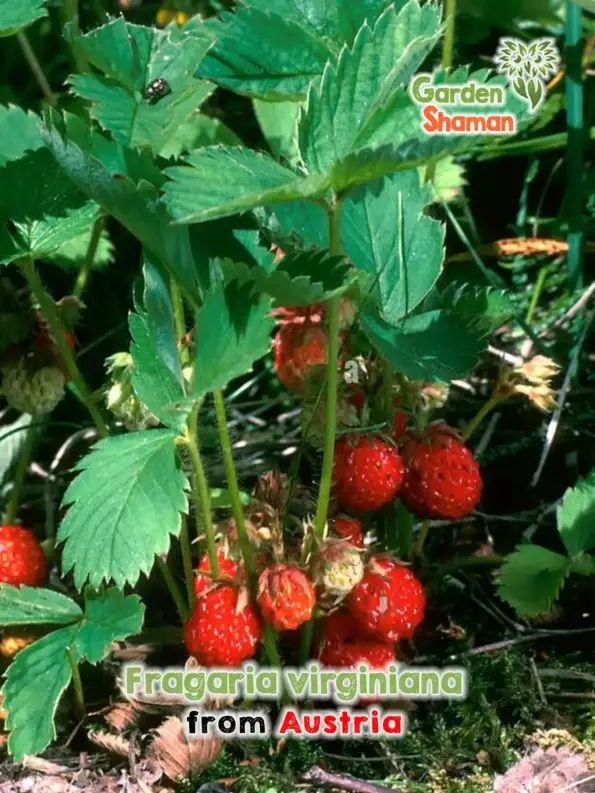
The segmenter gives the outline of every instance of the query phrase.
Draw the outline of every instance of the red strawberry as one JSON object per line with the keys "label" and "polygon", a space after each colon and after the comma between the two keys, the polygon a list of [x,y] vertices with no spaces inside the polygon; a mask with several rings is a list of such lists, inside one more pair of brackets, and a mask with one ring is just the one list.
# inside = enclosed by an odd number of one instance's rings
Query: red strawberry
{"label": "red strawberry", "polygon": [[5,583],[17,586],[24,585],[35,587],[41,586],[47,578],[48,572],[48,562],[40,543],[32,532],[17,526],[3,524],[0,528],[0,583]]}
{"label": "red strawberry", "polygon": [[261,623],[254,607],[245,601],[244,591],[229,584],[221,584],[203,594],[196,602],[183,629],[183,640],[189,652],[204,666],[237,667],[245,660],[253,656],[262,634]]}
{"label": "red strawberry", "polygon": [[367,634],[377,639],[388,642],[394,642],[402,638],[409,639],[423,620],[426,598],[422,585],[411,570],[393,560],[373,557],[369,568],[361,581],[348,596],[345,602],[354,619]]}
{"label": "red strawberry", "polygon": [[326,364],[327,356],[328,336],[322,328],[309,323],[304,325],[282,325],[278,330],[274,340],[275,360],[275,368],[281,382],[289,389],[300,393],[304,391],[306,379],[312,367]]}
{"label": "red strawberry", "polygon": [[259,575],[257,601],[264,620],[278,630],[294,630],[311,618],[313,609],[315,605],[315,592],[313,583],[304,572],[295,565],[278,564],[267,568]]}
{"label": "red strawberry", "polygon": [[392,662],[396,662],[396,655],[394,645],[381,642],[362,637],[360,628],[351,615],[346,609],[341,609],[324,620],[322,628],[322,643],[318,658],[323,665],[334,667],[352,667],[364,662],[374,668],[382,668]]}
{"label": "red strawberry", "polygon": [[422,438],[412,436],[406,439],[403,445],[402,452],[407,468],[400,496],[407,509],[421,518],[456,519],[470,515],[480,500],[483,484],[479,467],[471,452],[457,436],[455,431],[442,424],[429,427]]}
{"label": "red strawberry", "polygon": [[335,460],[333,478],[335,494],[341,506],[356,511],[374,511],[391,502],[399,491],[404,473],[404,467],[397,448],[378,437],[359,435],[352,435],[340,439],[335,446]]}
{"label": "red strawberry", "polygon": [[[210,557],[206,552],[200,560],[194,583],[194,589],[197,597],[207,590],[212,583]],[[219,548],[217,548],[217,555],[220,578],[230,578],[235,580],[237,577],[239,566],[237,562],[229,557]],[[207,575],[202,574],[207,572]]]}
{"label": "red strawberry", "polygon": [[362,530],[361,522],[355,518],[348,517],[344,515],[339,515],[334,519],[333,526],[334,530],[342,537],[346,539],[357,548],[363,550],[365,547],[364,536]]}

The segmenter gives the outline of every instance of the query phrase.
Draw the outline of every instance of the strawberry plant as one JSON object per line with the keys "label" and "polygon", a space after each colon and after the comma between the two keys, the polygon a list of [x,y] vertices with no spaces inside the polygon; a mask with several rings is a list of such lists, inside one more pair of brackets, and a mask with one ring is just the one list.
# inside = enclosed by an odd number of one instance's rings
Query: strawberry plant
{"label": "strawberry plant", "polygon": [[[438,536],[438,527],[474,524],[485,491],[482,456],[496,425],[477,435],[505,406],[558,421],[594,316],[580,314],[590,296],[578,276],[580,223],[573,217],[556,232],[568,234],[569,271],[563,277],[544,264],[529,295],[522,250],[505,266],[486,266],[474,225],[452,201],[465,190],[460,168],[528,143],[559,110],[539,79],[540,116],[501,75],[472,65],[451,66],[455,13],[434,0],[379,0],[293,3],[253,0],[193,15],[167,6],[158,11],[155,25],[95,10],[98,18],[83,28],[65,1],[60,32],[71,66],[62,91],[53,92],[26,32],[54,19],[42,0],[1,0],[0,36],[17,40],[45,98],[35,112],[10,102],[0,105],[0,365],[6,432],[0,432],[0,481],[14,468],[12,486],[2,491],[4,514],[0,534],[0,624],[8,630],[35,627],[35,641],[17,641],[1,692],[10,754],[17,761],[45,750],[56,737],[56,714],[71,690],[80,719],[86,715],[84,677],[122,642],[142,634],[145,617],[154,631],[174,621],[177,651],[204,667],[237,667],[250,658],[278,667],[316,659],[325,666],[381,668],[401,657],[412,659],[435,596],[457,566],[494,566],[499,597],[523,618],[544,615],[569,575],[593,576],[593,475],[570,488],[556,512],[563,553],[531,541],[495,552],[461,554]],[[255,372],[273,384],[280,402],[300,409],[299,434],[290,466],[266,473],[240,470],[232,394]],[[497,112],[514,116],[520,141],[496,138],[480,127],[428,134],[409,83],[420,73],[431,74],[436,88],[457,97],[450,115],[485,110],[479,98],[470,105],[458,86],[469,83],[506,96]],[[30,530],[23,494],[35,450],[44,445],[55,414],[67,427],[70,407],[86,416],[45,474],[46,536]],[[108,267],[111,291],[123,290],[128,312],[119,347],[102,356],[103,376],[82,357],[105,341],[86,337],[86,323],[110,314],[92,292],[98,270]],[[561,400],[556,402],[559,348],[552,340],[549,314],[537,330],[533,321],[545,292],[562,315],[555,328],[579,317]],[[219,100],[249,113],[259,134],[241,136],[210,112]],[[479,401],[475,415],[457,415],[456,387],[469,390]],[[467,251],[447,261],[448,226]],[[152,591],[163,584],[172,606],[156,605]],[[128,279],[117,274],[130,249]],[[538,256],[544,253],[535,238],[524,242]],[[463,3],[462,22],[473,11]]]}

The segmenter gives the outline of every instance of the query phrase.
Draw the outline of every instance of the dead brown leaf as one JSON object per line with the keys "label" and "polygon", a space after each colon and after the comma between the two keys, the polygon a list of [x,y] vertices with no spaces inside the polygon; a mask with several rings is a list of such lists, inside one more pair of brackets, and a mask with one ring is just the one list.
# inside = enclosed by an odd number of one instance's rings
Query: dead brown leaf
{"label": "dead brown leaf", "polygon": [[194,740],[189,740],[185,737],[182,721],[176,717],[169,717],[156,732],[155,737],[149,749],[148,754],[149,759],[160,767],[164,774],[173,780],[180,776],[187,776],[205,769],[218,758],[222,750],[223,742],[215,738],[205,738]]}

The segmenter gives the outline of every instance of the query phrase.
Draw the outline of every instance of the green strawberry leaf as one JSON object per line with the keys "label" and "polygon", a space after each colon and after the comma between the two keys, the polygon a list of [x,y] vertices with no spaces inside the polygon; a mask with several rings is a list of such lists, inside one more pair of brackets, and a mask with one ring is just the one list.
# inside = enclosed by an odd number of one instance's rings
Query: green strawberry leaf
{"label": "green strawberry leaf", "polygon": [[91,226],[98,215],[98,205],[86,197],[61,170],[49,151],[45,148],[29,153],[20,159],[6,164],[0,171],[0,224],[4,225],[6,236],[0,245],[0,260],[7,263],[26,256],[36,259],[44,257],[58,250],[60,246],[81,234]]}
{"label": "green strawberry leaf", "polygon": [[43,751],[56,736],[54,719],[59,700],[71,681],[72,673],[69,651],[78,630],[77,624],[53,632],[21,650],[8,668],[2,692],[4,708],[7,712],[6,727],[10,732],[8,748],[15,762],[21,762],[25,755],[35,755]]}
{"label": "green strawberry leaf", "polygon": [[121,146],[90,130],[82,120],[67,114],[62,118],[53,113],[47,120],[48,129],[43,136],[60,166],[81,191],[97,202],[135,236],[151,254],[179,280],[191,301],[200,302],[196,268],[187,229],[171,225],[171,216],[160,202],[156,185],[161,181],[161,175],[144,155]]}
{"label": "green strawberry leaf", "polygon": [[221,144],[231,146],[237,146],[242,145],[242,141],[232,130],[219,120],[196,111],[183,123],[176,129],[159,152],[160,156],[166,159],[179,158],[182,154],[199,148]]}
{"label": "green strawberry leaf", "polygon": [[359,30],[366,21],[371,28],[377,19],[389,5],[393,5],[399,10],[406,4],[407,0],[399,0],[391,4],[391,0],[339,0],[337,5],[338,15],[337,21],[340,34],[343,40],[351,46]]}
{"label": "green strawberry leaf", "polygon": [[219,146],[195,150],[185,157],[187,165],[170,167],[165,171],[170,180],[164,186],[165,202],[173,217],[181,223],[194,223],[227,216],[256,207],[323,195],[325,187],[323,180],[317,177],[303,178],[266,155],[249,149]]}
{"label": "green strawberry leaf", "polygon": [[0,431],[0,485],[3,483],[7,475],[15,464],[19,457],[20,451],[24,443],[27,433],[27,429],[34,419],[28,414],[21,414],[15,421],[10,424],[4,425]]}
{"label": "green strawberry leaf", "polygon": [[297,120],[301,105],[297,102],[270,102],[254,99],[253,104],[257,120],[274,156],[278,159],[284,158],[292,167],[296,167],[299,157],[299,153],[297,141]]}
{"label": "green strawberry leaf", "polygon": [[205,296],[204,304],[197,313],[196,322],[197,353],[192,396],[197,399],[212,391],[221,389],[233,379],[250,371],[255,361],[265,355],[269,348],[274,324],[270,314],[270,299],[252,296],[250,287],[233,282],[225,286],[221,283],[216,283]]}
{"label": "green strawberry leaf", "polygon": [[[202,38],[181,31],[174,26],[165,30],[131,24],[120,17],[84,35],[71,32],[70,39],[75,46],[79,47],[93,65],[102,72],[103,76],[89,73],[72,76],[69,81],[75,94],[91,103],[89,114],[118,141],[127,146],[149,146],[156,152],[160,151],[181,125],[212,92],[212,86],[195,78],[193,72],[211,44],[206,36]],[[145,97],[146,87],[157,78],[165,79],[171,91],[154,103]]]}
{"label": "green strawberry leaf", "polygon": [[404,319],[398,327],[390,325],[374,310],[368,307],[362,315],[362,328],[381,356],[390,363],[394,370],[416,380],[446,382],[466,376],[474,367],[485,344],[479,336],[471,332],[464,322],[445,311],[436,310],[424,312]]}
{"label": "green strawberry leaf", "polygon": [[80,620],[82,616],[82,611],[76,603],[65,595],[51,590],[24,586],[16,587],[3,584],[0,588],[0,625],[62,624],[67,625]]}
{"label": "green strawberry leaf", "polygon": [[244,263],[224,259],[221,263],[221,268],[227,280],[237,279],[240,284],[251,284],[252,288],[251,295],[266,294],[274,299],[274,305],[286,307],[303,306],[329,299],[346,291],[353,282],[353,276],[350,277],[350,267],[343,257],[333,257],[326,251],[311,250],[285,256],[275,265],[271,253],[269,265],[252,267]]}
{"label": "green strawberry leaf", "polygon": [[442,267],[445,231],[444,226],[424,214],[424,209],[431,201],[431,187],[420,185],[418,171],[413,170],[385,177],[382,181],[354,190],[345,202],[341,218],[341,234],[345,251],[357,269],[375,276],[375,294],[381,317],[394,326],[418,306],[438,280]]}
{"label": "green strawberry leaf", "polygon": [[143,304],[136,307],[137,313],[129,315],[129,326],[133,341],[130,351],[134,364],[132,384],[139,399],[167,426],[181,433],[185,427],[188,409],[176,409],[175,405],[181,403],[185,396],[183,378],[177,348],[173,310],[167,285],[158,269],[147,260],[143,269],[145,285]]}
{"label": "green strawberry leaf", "polygon": [[527,544],[518,546],[514,553],[508,556],[501,567],[498,579],[498,587],[500,596],[523,616],[538,616],[547,611],[556,599],[570,569],[570,560],[566,557],[536,545]]}
{"label": "green strawberry leaf", "polygon": [[181,524],[181,513],[187,512],[186,479],[176,461],[175,434],[167,430],[152,430],[107,438],[96,444],[91,453],[77,464],[78,475],[67,490],[63,503],[70,506],[58,534],[59,542],[65,542],[61,564],[65,573],[74,568],[75,585],[80,589],[87,580],[96,589],[104,581],[112,580],[120,587],[127,583],[135,585],[141,573],[149,574],[156,556],[167,553],[171,535],[178,536]]}
{"label": "green strawberry leaf", "polygon": [[40,130],[40,118],[30,111],[25,111],[20,107],[12,105],[4,106],[0,104],[0,168],[8,162],[21,158],[26,152],[36,150],[44,146]]}
{"label": "green strawberry leaf", "polygon": [[10,36],[29,26],[39,19],[47,16],[48,14],[45,4],[45,0],[3,0],[0,4],[0,37]]}
{"label": "green strawberry leaf", "polygon": [[[54,718],[58,704],[72,677],[72,664],[84,660],[94,663],[101,661],[110,651],[113,642],[138,633],[142,627],[145,609],[137,595],[127,596],[115,588],[99,593],[87,588],[85,594],[85,609],[84,613],[69,599],[46,590],[28,590],[32,592],[45,593],[43,599],[52,595],[70,604],[74,624],[55,631],[21,650],[7,670],[5,683],[2,689],[3,706],[8,712],[6,726],[11,731],[8,744],[9,751],[16,762],[21,762],[25,755],[35,755],[43,751],[56,736]],[[42,623],[46,610],[41,594],[35,604],[34,595],[24,595],[30,598],[31,609],[38,608],[41,619],[35,620]],[[56,613],[66,612],[66,608],[55,599]],[[26,613],[27,605],[25,601],[20,607]]]}
{"label": "green strawberry leaf", "polygon": [[85,592],[85,612],[72,648],[78,656],[95,665],[108,655],[114,642],[139,633],[143,624],[145,608],[138,595],[127,595],[115,588],[100,592],[87,588]]}
{"label": "green strawberry leaf", "polygon": [[[86,261],[93,229],[89,228],[80,235],[63,244],[53,253],[48,257],[55,264],[65,270],[78,270]],[[104,268],[114,260],[114,246],[106,229],[103,229],[93,259],[92,270],[98,270]]]}
{"label": "green strawberry leaf", "polygon": [[[432,4],[419,5],[418,0],[411,0],[398,12],[391,6],[378,19],[372,31],[366,24],[357,34],[352,50],[344,47],[335,68],[329,64],[321,78],[313,83],[310,89],[306,106],[300,117],[298,129],[299,149],[305,165],[311,173],[329,174],[332,168],[350,154],[362,148],[369,128],[376,125],[378,116],[384,113],[384,108],[409,80],[438,40],[441,22],[439,6]],[[418,129],[418,138],[424,134]]]}
{"label": "green strawberry leaf", "polygon": [[225,13],[219,22],[211,22],[210,29],[216,37],[214,44],[198,68],[198,76],[213,81],[219,85],[245,95],[279,100],[304,98],[310,81],[322,72],[326,62],[333,53],[331,41],[325,39],[314,29],[282,13],[281,9],[270,10],[270,6],[265,10],[253,7],[238,7],[233,14]]}
{"label": "green strawberry leaf", "polygon": [[567,489],[562,504],[558,507],[557,514],[558,530],[562,540],[569,554],[574,555],[588,551],[595,548],[595,469],[587,477],[579,481],[574,488]]}

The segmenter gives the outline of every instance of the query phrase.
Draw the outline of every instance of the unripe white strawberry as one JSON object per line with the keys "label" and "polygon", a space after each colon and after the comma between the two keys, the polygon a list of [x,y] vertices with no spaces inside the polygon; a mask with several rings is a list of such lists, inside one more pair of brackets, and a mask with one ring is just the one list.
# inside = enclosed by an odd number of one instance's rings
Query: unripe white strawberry
{"label": "unripe white strawberry", "polygon": [[362,580],[364,573],[364,566],[360,551],[352,544],[346,540],[330,540],[322,546],[313,563],[313,578],[319,589],[321,602],[327,605],[335,605],[341,602]]}
{"label": "unripe white strawberry", "polygon": [[159,421],[138,398],[133,389],[132,384],[133,361],[131,356],[127,353],[118,353],[108,358],[108,369],[112,383],[106,393],[106,405],[117,420],[121,422],[130,431],[144,430],[159,425]]}
{"label": "unripe white strawberry", "polygon": [[23,358],[6,364],[2,367],[2,389],[7,402],[15,410],[35,416],[50,413],[58,404],[64,396],[66,379],[61,370],[55,366],[47,366],[35,367],[29,364]]}

